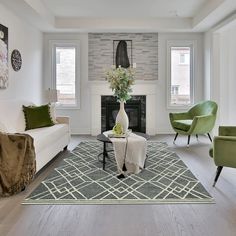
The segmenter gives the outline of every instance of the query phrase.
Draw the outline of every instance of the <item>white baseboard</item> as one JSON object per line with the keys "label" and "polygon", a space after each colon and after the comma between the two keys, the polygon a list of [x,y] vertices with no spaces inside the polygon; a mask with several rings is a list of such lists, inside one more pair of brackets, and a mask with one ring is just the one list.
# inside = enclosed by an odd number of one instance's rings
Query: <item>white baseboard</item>
{"label": "white baseboard", "polygon": [[79,132],[71,132],[71,135],[82,135],[91,136],[91,134],[89,133],[85,133],[81,132],[77,133]]}
{"label": "white baseboard", "polygon": [[[71,135],[83,135],[94,136],[90,133],[88,133],[86,132],[87,133],[80,132],[72,132]],[[168,132],[159,132],[155,134],[156,135],[162,134],[165,135],[173,135],[176,133],[174,132],[170,132],[166,131]],[[94,138],[96,136],[95,134]],[[150,135],[153,136],[154,136],[154,135]]]}

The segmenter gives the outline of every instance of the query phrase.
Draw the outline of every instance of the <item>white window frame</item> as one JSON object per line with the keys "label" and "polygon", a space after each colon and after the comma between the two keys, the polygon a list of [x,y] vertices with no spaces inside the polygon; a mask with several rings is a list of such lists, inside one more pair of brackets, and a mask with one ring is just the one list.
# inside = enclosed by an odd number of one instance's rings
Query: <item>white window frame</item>
{"label": "white window frame", "polygon": [[56,89],[56,47],[74,47],[76,51],[75,58],[75,97],[76,103],[75,105],[71,105],[59,104],[56,109],[80,109],[80,41],[78,40],[50,40],[49,43],[50,54],[51,60],[51,87],[52,89]]}
{"label": "white window frame", "polygon": [[[187,109],[193,105],[194,103],[194,55],[195,57],[194,52],[196,44],[197,43],[193,40],[168,40],[167,43],[167,109]],[[171,47],[190,47],[190,104],[187,105],[171,104]]]}

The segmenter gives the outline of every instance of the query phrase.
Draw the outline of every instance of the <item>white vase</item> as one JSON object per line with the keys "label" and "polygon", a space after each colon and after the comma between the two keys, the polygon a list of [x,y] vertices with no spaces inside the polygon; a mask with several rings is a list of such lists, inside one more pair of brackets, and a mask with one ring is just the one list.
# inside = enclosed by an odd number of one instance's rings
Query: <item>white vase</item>
{"label": "white vase", "polygon": [[123,129],[123,131],[125,134],[128,130],[129,122],[129,120],[124,108],[124,102],[120,102],[120,109],[117,115],[116,119],[116,123],[120,123]]}

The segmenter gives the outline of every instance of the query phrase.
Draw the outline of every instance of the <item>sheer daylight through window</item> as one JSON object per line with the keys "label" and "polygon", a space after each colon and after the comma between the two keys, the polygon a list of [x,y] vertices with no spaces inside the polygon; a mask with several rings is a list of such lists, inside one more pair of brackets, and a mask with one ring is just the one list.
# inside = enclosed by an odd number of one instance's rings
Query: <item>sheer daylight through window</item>
{"label": "sheer daylight through window", "polygon": [[59,103],[63,105],[76,105],[76,87],[75,89],[76,83],[75,84],[76,76],[76,48],[74,47],[68,46],[70,47],[56,47],[56,89],[59,90],[58,99]]}
{"label": "sheer daylight through window", "polygon": [[171,94],[170,101],[171,105],[189,105],[191,102],[191,59],[190,61],[191,55],[191,48],[189,47],[171,47],[171,79],[170,77],[171,83]]}

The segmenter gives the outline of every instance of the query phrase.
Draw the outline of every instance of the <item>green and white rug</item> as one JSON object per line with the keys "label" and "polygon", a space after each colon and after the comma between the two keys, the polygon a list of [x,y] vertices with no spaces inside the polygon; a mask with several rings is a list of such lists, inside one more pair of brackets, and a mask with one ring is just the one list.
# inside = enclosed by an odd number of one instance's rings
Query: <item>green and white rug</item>
{"label": "green and white rug", "polygon": [[79,144],[63,161],[60,166],[53,171],[24,201],[23,204],[149,204],[172,203],[212,203],[213,199],[199,181],[191,172],[183,162],[173,151],[169,149],[166,143],[160,142],[148,142],[146,167],[141,173],[130,175],[124,179],[118,179],[116,176],[116,165],[113,152],[108,153],[110,157],[107,161],[106,166],[106,171],[102,170],[102,163],[99,162],[97,156],[102,150],[102,143],[95,141],[86,141]]}

